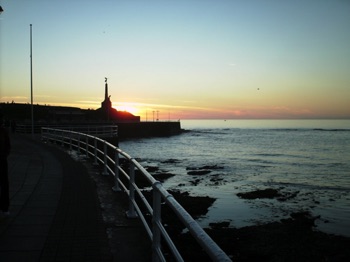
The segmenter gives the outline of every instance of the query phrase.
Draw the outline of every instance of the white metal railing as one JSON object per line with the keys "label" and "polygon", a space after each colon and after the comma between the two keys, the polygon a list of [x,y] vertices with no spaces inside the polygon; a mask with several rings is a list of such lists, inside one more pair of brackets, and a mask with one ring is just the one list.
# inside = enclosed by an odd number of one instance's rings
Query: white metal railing
{"label": "white metal railing", "polygon": [[[47,125],[44,127],[50,128],[73,131],[91,135],[101,137],[117,137],[118,135],[118,126],[116,125],[81,125],[63,126],[59,125],[47,126]],[[31,133],[32,129],[31,125],[25,124],[20,124],[16,125],[16,132],[19,133]],[[42,126],[38,125],[37,125],[33,127],[35,133],[40,133]]]}
{"label": "white metal railing", "polygon": [[[153,178],[146,169],[133,158],[117,147],[98,137],[74,131],[50,128],[42,128],[42,139],[45,141],[58,143],[87,156],[93,158],[94,164],[103,164],[103,174],[107,175],[112,174],[114,177],[115,184],[113,188],[114,191],[124,191],[128,195],[129,207],[126,213],[129,218],[140,218],[152,243],[152,261],[166,261],[161,246],[162,239],[166,242],[174,258],[178,261],[184,261],[180,253],[164,227],[161,220],[161,204],[162,200],[173,210],[177,217],[189,231],[197,242],[213,261],[232,261],[222,250],[207,234],[189,214],[162,185],[161,183]],[[149,203],[135,182],[135,170],[138,170],[140,174],[144,177],[152,188],[153,200],[153,204]],[[148,223],[146,217],[147,215],[152,217],[152,224]],[[120,165],[122,159],[127,165]],[[136,197],[141,200],[136,202]],[[127,183],[122,182],[127,180]]]}
{"label": "white metal railing", "polygon": [[[17,133],[26,134],[30,134],[32,131],[32,126],[29,124],[17,124],[14,131]],[[40,128],[38,126],[34,126],[33,129],[34,133],[40,133]]]}
{"label": "white metal railing", "polygon": [[78,125],[74,126],[60,126],[54,127],[55,129],[73,131],[99,137],[114,137],[118,136],[118,126],[116,125]]}

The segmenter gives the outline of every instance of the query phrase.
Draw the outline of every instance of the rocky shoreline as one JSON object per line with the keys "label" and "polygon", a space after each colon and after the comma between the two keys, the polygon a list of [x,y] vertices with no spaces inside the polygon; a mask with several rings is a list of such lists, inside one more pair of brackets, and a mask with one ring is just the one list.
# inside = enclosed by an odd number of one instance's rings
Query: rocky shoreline
{"label": "rocky shoreline", "polygon": [[[257,222],[256,225],[237,228],[231,226],[229,221],[223,221],[215,223],[209,223],[209,227],[204,229],[208,234],[226,253],[234,261],[350,261],[350,238],[324,233],[317,230],[316,221],[322,219],[320,216],[313,216],[307,209],[291,212],[288,216],[277,221],[273,218],[270,222]],[[188,232],[184,233],[184,228],[169,208],[165,207],[162,211],[163,224],[170,225],[166,227],[180,251],[186,261],[211,261]],[[191,196],[189,192],[181,190],[168,190],[174,197],[189,213],[195,219],[205,217],[209,209],[217,199],[206,196]],[[237,193],[238,197],[245,200],[253,201],[265,199],[275,199],[280,203],[294,199],[300,192],[273,188],[264,188],[246,192]],[[200,177],[222,167],[216,165],[186,168],[188,175],[193,176],[192,185],[196,186]],[[163,182],[174,175],[159,169],[158,167],[150,167],[146,169],[160,181]],[[177,188],[183,189],[180,183]]]}
{"label": "rocky shoreline", "polygon": [[[229,228],[229,222],[225,221],[217,223],[211,223],[209,228],[204,229],[220,247],[230,256],[233,261],[349,261],[350,257],[350,238],[328,234],[316,230],[315,221],[318,217],[313,216],[308,212],[303,210],[290,214],[289,218],[274,222],[240,228]],[[181,246],[185,261],[210,261],[198,246],[192,239],[189,233],[182,233],[178,232],[176,239],[177,244]],[[185,207],[194,218],[198,217],[198,212],[193,213],[190,206],[194,205],[193,200],[197,198],[190,197],[187,192],[176,197],[181,205]],[[242,196],[250,198],[254,196],[257,198],[272,197],[281,197],[280,193],[269,189],[267,190],[258,190]],[[208,209],[214,199],[201,198],[195,203],[198,211],[198,205],[201,205],[202,210]]]}
{"label": "rocky shoreline", "polygon": [[[289,217],[274,221],[239,228],[235,228],[230,225],[230,221],[222,221],[215,223],[210,223],[208,227],[204,229],[208,234],[226,253],[234,261],[350,261],[350,238],[324,233],[317,230],[315,223],[320,217],[313,216],[306,210],[290,213]],[[190,234],[178,220],[170,208],[164,206],[162,210],[162,221],[167,231],[174,241],[185,261],[211,261],[195,241]],[[168,190],[174,197],[188,212],[195,219],[205,217],[209,209],[217,199],[206,196],[191,196],[189,192],[177,190]],[[114,182],[112,178],[94,174],[93,178],[96,182],[105,218],[111,215],[115,219],[116,209],[120,210],[123,205],[127,209],[127,203],[120,202],[120,200],[107,204],[111,208],[106,208],[103,199],[112,199],[114,194],[111,190],[108,194],[106,189],[112,186]],[[282,202],[295,197],[295,194],[272,188],[265,188],[248,192],[238,193],[238,197],[252,201],[265,198],[270,199],[274,198]],[[149,173],[156,173],[155,178],[163,182],[174,175],[162,172],[156,167],[148,168]],[[140,187],[144,187],[143,194],[151,201],[152,195],[147,188],[147,182],[138,179],[142,176],[136,176],[137,183]],[[105,184],[104,188],[99,190],[99,183]],[[189,172],[195,172],[200,170],[189,168]],[[169,254],[166,261],[174,261]],[[113,242],[113,237],[111,233],[111,242]],[[110,232],[114,231],[111,225]],[[111,194],[112,198],[105,195]]]}

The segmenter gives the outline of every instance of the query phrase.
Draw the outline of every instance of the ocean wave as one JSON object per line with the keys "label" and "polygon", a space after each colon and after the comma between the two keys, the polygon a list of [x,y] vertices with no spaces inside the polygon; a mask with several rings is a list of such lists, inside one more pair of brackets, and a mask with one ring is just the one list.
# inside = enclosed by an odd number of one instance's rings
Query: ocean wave
{"label": "ocean wave", "polygon": [[320,131],[335,132],[349,132],[350,130],[350,129],[326,129],[320,128],[311,129],[314,131]]}
{"label": "ocean wave", "polygon": [[288,182],[283,182],[269,181],[268,183],[269,185],[282,186],[289,187],[293,187],[311,190],[317,190],[336,191],[343,191],[349,193],[350,193],[350,187],[338,185],[336,186],[329,186],[313,184],[304,183]]}

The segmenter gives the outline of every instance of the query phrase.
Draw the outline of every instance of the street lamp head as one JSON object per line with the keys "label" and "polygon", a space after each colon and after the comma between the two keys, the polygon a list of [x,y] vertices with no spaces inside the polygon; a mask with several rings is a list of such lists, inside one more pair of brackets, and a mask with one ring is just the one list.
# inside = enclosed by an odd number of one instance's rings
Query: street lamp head
{"label": "street lamp head", "polygon": [[2,7],[0,5],[0,14],[4,11]]}

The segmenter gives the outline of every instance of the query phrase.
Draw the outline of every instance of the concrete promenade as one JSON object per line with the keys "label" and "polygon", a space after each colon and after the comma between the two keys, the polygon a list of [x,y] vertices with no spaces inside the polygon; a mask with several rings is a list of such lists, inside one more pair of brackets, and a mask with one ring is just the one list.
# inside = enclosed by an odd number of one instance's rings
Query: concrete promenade
{"label": "concrete promenade", "polygon": [[113,204],[118,210],[114,211],[110,209],[106,211],[103,207],[107,203],[100,203],[101,198],[97,192],[104,193],[103,189],[98,189],[98,185],[109,178],[98,175],[92,180],[91,172],[98,174],[97,170],[91,170],[87,163],[76,161],[59,147],[42,143],[39,138],[33,139],[29,136],[15,134],[11,136],[12,150],[9,159],[10,199],[10,217],[0,217],[0,262],[7,261],[136,261],[150,261],[150,243],[139,221],[125,219],[124,212],[125,198],[119,193],[112,192],[107,194],[113,194]]}

